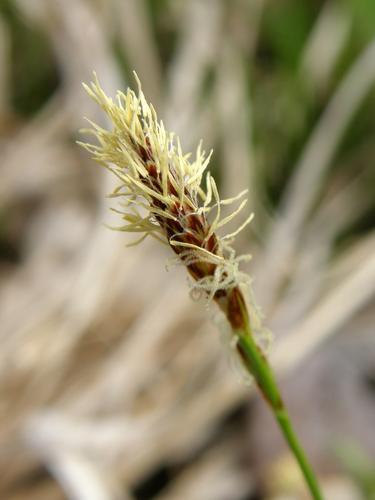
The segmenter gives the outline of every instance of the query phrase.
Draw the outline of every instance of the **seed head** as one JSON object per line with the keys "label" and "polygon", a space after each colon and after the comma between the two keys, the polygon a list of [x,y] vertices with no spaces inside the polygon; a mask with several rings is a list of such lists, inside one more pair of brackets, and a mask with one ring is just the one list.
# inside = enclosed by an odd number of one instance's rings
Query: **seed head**
{"label": "seed head", "polygon": [[[185,266],[192,278],[192,295],[204,295],[208,298],[215,299],[227,313],[233,301],[230,297],[237,296],[239,285],[248,281],[248,276],[239,270],[239,262],[250,259],[250,255],[236,256],[231,244],[236,236],[252,219],[252,214],[232,233],[220,236],[218,232],[244,208],[247,200],[243,199],[246,191],[233,198],[221,200],[213,177],[206,171],[212,152],[206,155],[199,143],[194,159],[188,154],[183,154],[179,139],[172,133],[166,131],[162,121],[158,120],[155,110],[145,99],[139,80],[135,74],[138,85],[138,95],[129,88],[125,93],[118,91],[114,101],[105,94],[96,77],[90,85],[83,85],[87,92],[102,108],[112,123],[112,130],[106,130],[89,120],[92,128],[84,130],[96,137],[97,144],[79,143],[93,155],[95,160],[113,173],[119,179],[119,184],[110,196],[120,198],[120,209],[114,210],[120,214],[124,223],[116,229],[141,235],[131,244],[137,244],[150,235],[170,245],[175,255],[175,262]],[[222,217],[222,207],[239,201],[238,207],[227,216]],[[238,321],[238,310],[233,313],[233,321]]]}

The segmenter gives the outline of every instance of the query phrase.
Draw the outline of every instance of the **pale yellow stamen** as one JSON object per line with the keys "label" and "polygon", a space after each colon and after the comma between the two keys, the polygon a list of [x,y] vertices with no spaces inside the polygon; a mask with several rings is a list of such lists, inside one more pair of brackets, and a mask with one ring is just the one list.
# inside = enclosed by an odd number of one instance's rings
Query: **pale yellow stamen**
{"label": "pale yellow stamen", "polygon": [[[202,181],[213,151],[206,155],[199,142],[194,160],[190,160],[191,154],[184,154],[179,140],[173,133],[167,132],[162,121],[158,121],[155,109],[146,102],[137,74],[138,96],[129,88],[125,93],[118,92],[114,100],[107,96],[94,75],[94,81],[89,85],[83,84],[86,91],[102,108],[113,124],[112,130],[106,130],[87,119],[92,128],[84,130],[84,133],[95,135],[98,144],[79,143],[90,152],[96,161],[107,168],[119,179],[120,183],[109,197],[122,199],[121,209],[114,209],[126,223],[114,229],[142,235],[129,245],[136,245],[149,236],[170,244],[172,247],[179,248],[177,260],[187,266],[194,263],[203,262],[215,264],[214,274],[193,282],[192,287],[213,297],[217,290],[247,282],[248,278],[239,271],[239,263],[249,258],[249,256],[236,257],[235,252],[228,244],[252,219],[253,213],[233,232],[222,237],[217,234],[218,230],[231,221],[242,211],[246,204],[246,199],[229,215],[222,217],[222,207],[229,205],[242,198],[247,190],[232,198],[221,200],[214,178],[207,172],[205,180],[206,189],[202,189]],[[216,213],[210,222],[202,245],[206,245],[215,232],[217,242],[214,253],[200,246],[180,240],[181,234],[175,234],[167,241],[165,233],[158,221],[163,220],[178,221],[184,229],[189,233],[188,218],[193,215],[208,217],[213,209]],[[155,188],[155,178],[149,178],[149,167],[155,168],[160,182],[160,189]],[[177,202],[182,206],[190,207],[179,215],[172,211]],[[150,215],[144,216],[145,210]]]}

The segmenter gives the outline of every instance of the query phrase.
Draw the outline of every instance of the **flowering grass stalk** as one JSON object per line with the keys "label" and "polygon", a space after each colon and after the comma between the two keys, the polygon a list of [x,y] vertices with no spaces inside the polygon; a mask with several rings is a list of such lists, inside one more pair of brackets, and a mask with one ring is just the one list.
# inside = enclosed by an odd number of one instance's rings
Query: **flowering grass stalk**
{"label": "flowering grass stalk", "polygon": [[[246,205],[245,190],[234,198],[221,200],[214,180],[210,173],[205,173],[210,159],[199,146],[194,160],[183,154],[178,138],[166,131],[162,122],[158,120],[154,108],[147,103],[137,79],[139,89],[138,96],[129,88],[126,93],[118,92],[115,102],[105,94],[96,78],[90,86],[84,85],[87,92],[105,112],[113,125],[112,130],[106,130],[91,122],[91,128],[84,131],[95,136],[97,144],[79,143],[92,154],[95,160],[113,173],[119,180],[118,186],[110,196],[119,198],[119,209],[114,209],[122,216],[123,224],[116,229],[139,235],[132,244],[138,244],[149,235],[169,245],[174,253],[174,261],[185,266],[190,276],[193,295],[202,296],[218,304],[231,328],[231,347],[245,371],[254,379],[275,417],[291,450],[295,455],[314,500],[322,500],[317,480],[294,431],[271,368],[264,353],[261,336],[262,330],[256,308],[249,299],[249,277],[239,269],[240,262],[250,259],[249,255],[237,256],[231,245],[235,237],[252,219],[252,214],[233,232],[219,237],[219,230],[232,220]],[[222,207],[237,202],[239,206],[229,215],[222,217]],[[201,186],[205,175],[205,189]]]}

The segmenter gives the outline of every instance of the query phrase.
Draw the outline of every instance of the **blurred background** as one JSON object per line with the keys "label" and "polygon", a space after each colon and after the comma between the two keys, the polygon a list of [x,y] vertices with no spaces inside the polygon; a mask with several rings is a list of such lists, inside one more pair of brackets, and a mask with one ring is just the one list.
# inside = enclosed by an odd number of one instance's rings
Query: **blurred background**
{"label": "blurred background", "polygon": [[108,209],[113,180],[76,145],[84,115],[106,126],[102,113],[83,91],[80,82],[91,80],[94,69],[108,94],[134,85],[132,69],[138,72],[146,96],[152,101],[168,128],[179,134],[185,151],[194,150],[202,137],[205,149],[215,148],[211,166],[224,198],[248,187],[250,209],[256,213],[254,222],[237,240],[237,250],[254,254],[250,267],[255,295],[275,338],[271,356],[296,428],[318,473],[328,500],[369,500],[375,498],[375,36],[375,1],[369,0],[0,0],[0,499],[5,500],[287,500],[308,499],[300,475],[260,395],[242,383],[227,358],[210,311],[189,299],[186,275],[181,268],[164,269],[170,253],[153,240],[127,250],[128,236],[108,230],[103,224],[119,222]]}

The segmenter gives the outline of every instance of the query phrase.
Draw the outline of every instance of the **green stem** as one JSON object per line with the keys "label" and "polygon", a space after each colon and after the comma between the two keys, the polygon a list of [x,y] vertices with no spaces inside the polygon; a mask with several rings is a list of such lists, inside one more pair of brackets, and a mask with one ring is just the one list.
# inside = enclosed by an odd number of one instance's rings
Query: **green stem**
{"label": "green stem", "polygon": [[324,500],[315,474],[310,464],[294,430],[286,408],[282,400],[281,395],[274,374],[267,360],[255,342],[248,321],[246,321],[246,328],[242,330],[235,330],[235,334],[239,337],[237,346],[240,354],[246,367],[253,377],[267,401],[291,450],[297,461],[308,486],[311,495],[314,500]]}

